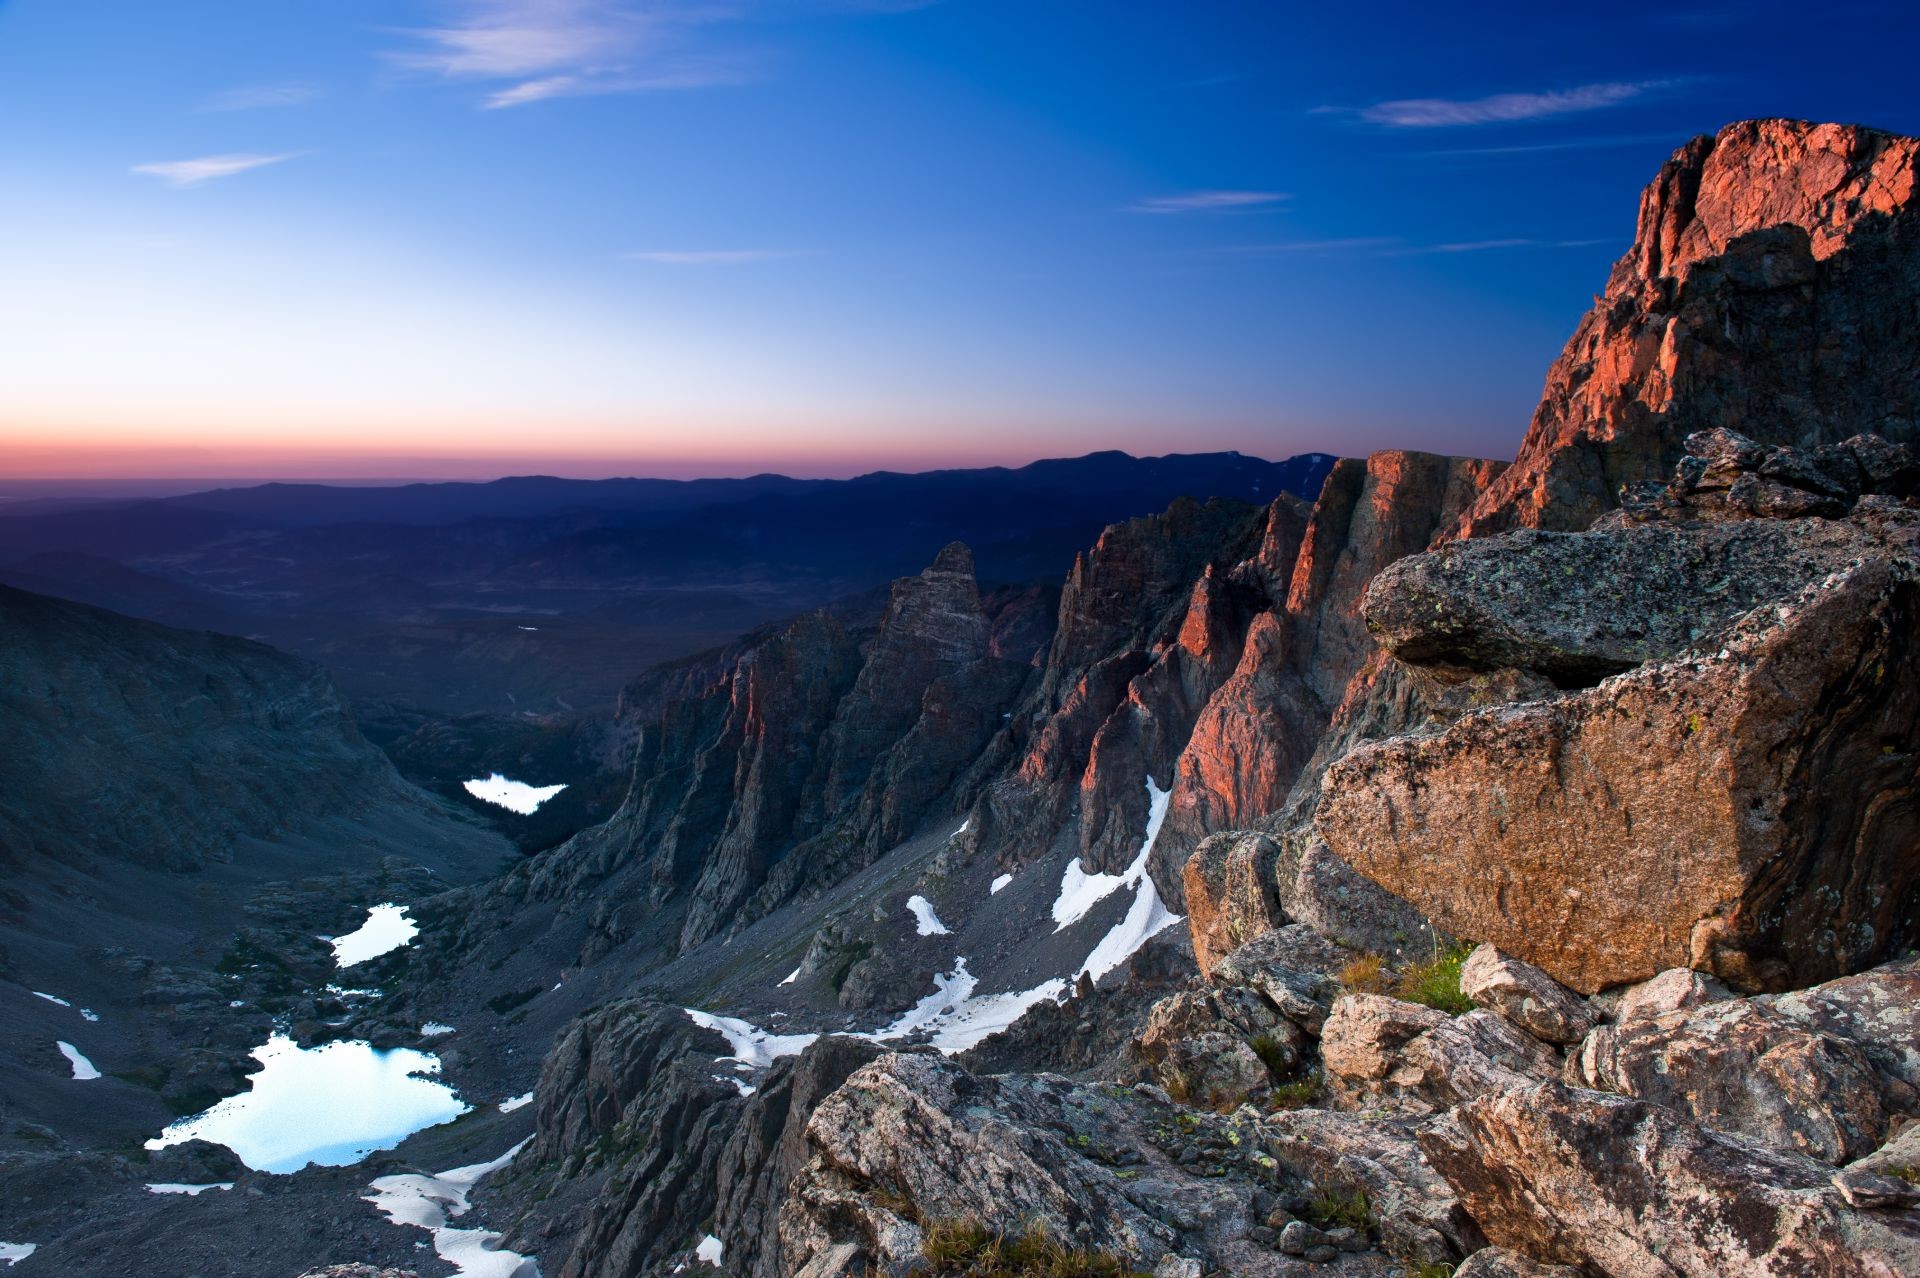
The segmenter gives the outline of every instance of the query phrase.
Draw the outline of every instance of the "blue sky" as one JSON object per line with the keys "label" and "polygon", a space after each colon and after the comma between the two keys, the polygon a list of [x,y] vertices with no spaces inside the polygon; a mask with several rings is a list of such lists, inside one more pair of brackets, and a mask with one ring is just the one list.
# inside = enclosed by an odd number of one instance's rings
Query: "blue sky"
{"label": "blue sky", "polygon": [[0,4],[0,337],[11,391],[0,406],[0,471],[380,474],[853,472],[876,467],[1011,462],[1091,450],[1357,453],[1388,445],[1511,456],[1547,366],[1631,235],[1638,189],[1685,138],[1747,115],[1795,115],[1920,130],[1911,59],[1920,19],[1904,5],[1482,6],[910,0],[12,0]]}

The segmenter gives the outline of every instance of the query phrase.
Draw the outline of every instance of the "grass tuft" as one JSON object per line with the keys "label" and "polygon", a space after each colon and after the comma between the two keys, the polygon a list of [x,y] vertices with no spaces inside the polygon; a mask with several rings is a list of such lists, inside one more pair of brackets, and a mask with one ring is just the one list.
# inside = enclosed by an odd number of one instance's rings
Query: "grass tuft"
{"label": "grass tuft", "polygon": [[1307,1216],[1322,1228],[1348,1227],[1365,1232],[1371,1221],[1371,1202],[1363,1188],[1345,1192],[1322,1186],[1314,1194],[1309,1204]]}
{"label": "grass tuft", "polygon": [[1348,993],[1383,993],[1386,987],[1384,959],[1380,954],[1366,953],[1357,957],[1345,965],[1337,975],[1338,984]]}
{"label": "grass tuft", "polygon": [[1117,1256],[1069,1247],[1057,1240],[1037,1222],[1015,1235],[995,1230],[974,1217],[932,1223],[924,1229],[923,1255],[932,1267],[927,1272],[940,1278],[1147,1278]]}
{"label": "grass tuft", "polygon": [[1461,991],[1460,977],[1463,964],[1474,948],[1463,942],[1438,951],[1432,960],[1406,969],[1394,986],[1394,994],[1405,1001],[1421,1004],[1457,1016],[1473,1010],[1476,1004]]}

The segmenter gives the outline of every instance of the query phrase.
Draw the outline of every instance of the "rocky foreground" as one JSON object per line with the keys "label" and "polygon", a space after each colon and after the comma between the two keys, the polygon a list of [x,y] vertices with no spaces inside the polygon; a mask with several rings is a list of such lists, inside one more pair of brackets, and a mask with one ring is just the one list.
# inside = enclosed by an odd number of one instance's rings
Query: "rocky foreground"
{"label": "rocky foreground", "polygon": [[[1021,680],[954,552],[897,594],[881,639],[840,657],[832,685],[861,693],[812,710],[823,744],[779,747],[789,778],[866,760],[842,782],[805,858],[740,817],[771,794],[736,767],[721,848],[753,832],[759,855],[676,863],[631,822],[551,855],[513,893],[552,904],[573,886],[649,877],[652,904],[626,927],[679,938],[681,971],[728,937],[754,952],[699,988],[761,1022],[821,1026],[824,1010],[897,1009],[924,991],[930,942],[889,930],[910,887],[972,948],[1001,888],[1041,864],[1117,875],[1139,855],[1158,897],[1185,916],[1105,977],[1084,975],[968,1051],[860,1034],[739,1039],[647,994],[606,1003],[566,1028],[541,1071],[534,1139],[476,1198],[513,1245],[565,1278],[711,1269],[762,1278],[873,1273],[1474,1276],[1895,1275],[1920,1271],[1920,574],[1920,261],[1914,141],[1856,128],[1758,120],[1687,145],[1646,192],[1637,240],[1559,362],[1515,466],[1393,453],[1337,464],[1313,507],[1284,498],[1260,513],[1188,506],[1111,530],[1068,579],[1050,642]],[[943,806],[963,818],[927,860],[884,849]],[[583,973],[633,942],[604,927],[566,942]],[[799,683],[772,662],[752,668],[760,705],[791,702]],[[792,977],[787,945],[772,883],[813,934]],[[665,846],[690,825],[694,793],[653,781],[645,805],[675,795]],[[955,716],[955,695],[978,684],[1005,724]],[[495,893],[483,907],[504,934],[527,908]],[[775,726],[749,720],[738,735],[765,761]]]}

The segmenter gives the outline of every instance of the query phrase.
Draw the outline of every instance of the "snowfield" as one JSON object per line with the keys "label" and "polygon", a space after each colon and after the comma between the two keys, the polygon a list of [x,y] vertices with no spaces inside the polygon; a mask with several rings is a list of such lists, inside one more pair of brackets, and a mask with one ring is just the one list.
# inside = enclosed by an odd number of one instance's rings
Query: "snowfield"
{"label": "snowfield", "polygon": [[56,1045],[71,1065],[71,1077],[76,1080],[88,1081],[102,1078],[101,1072],[75,1047],[66,1041],[58,1041]]}
{"label": "snowfield", "polygon": [[436,1175],[406,1174],[376,1178],[369,1187],[374,1193],[363,1196],[395,1224],[428,1230],[435,1253],[454,1268],[457,1274],[472,1278],[539,1278],[539,1267],[532,1258],[498,1248],[502,1235],[491,1231],[449,1227],[448,1220],[465,1215],[469,1209],[468,1195],[477,1181],[508,1164],[526,1142],[522,1141],[491,1162],[453,1169]]}
{"label": "snowfield", "polygon": [[950,934],[949,930],[938,918],[931,903],[923,896],[915,894],[907,900],[907,907],[915,917],[918,934],[922,936]]}

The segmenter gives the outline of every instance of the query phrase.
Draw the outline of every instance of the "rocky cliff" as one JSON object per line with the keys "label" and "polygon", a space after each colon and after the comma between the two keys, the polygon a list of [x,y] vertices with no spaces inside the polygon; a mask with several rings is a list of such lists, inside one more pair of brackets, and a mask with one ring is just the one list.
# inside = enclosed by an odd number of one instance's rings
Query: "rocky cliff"
{"label": "rocky cliff", "polygon": [[1915,177],[1920,141],[1855,126],[1772,119],[1740,122],[1681,147],[1642,195],[1634,244],[1615,266],[1608,285],[1548,373],[1544,394],[1511,470],[1474,505],[1461,527],[1468,535],[1516,527],[1582,529],[1615,504],[1621,485],[1664,479],[1689,433],[1726,426],[1763,444],[1822,445],[1867,431],[1901,442],[1920,442],[1920,403],[1915,394],[1920,327],[1911,302],[1920,285],[1920,196]]}

